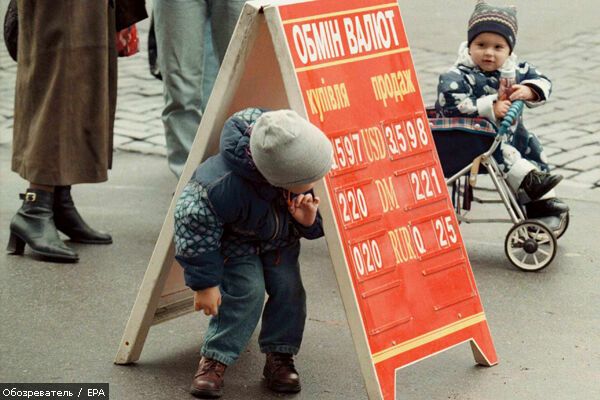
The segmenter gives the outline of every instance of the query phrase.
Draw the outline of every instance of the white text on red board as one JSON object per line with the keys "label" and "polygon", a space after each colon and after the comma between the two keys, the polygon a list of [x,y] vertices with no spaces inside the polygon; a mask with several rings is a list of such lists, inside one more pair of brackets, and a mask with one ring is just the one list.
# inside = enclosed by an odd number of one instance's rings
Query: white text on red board
{"label": "white text on red board", "polygon": [[319,19],[315,16],[315,20],[298,22],[292,26],[292,34],[295,51],[299,61],[305,65],[311,63],[336,59],[383,50],[389,50],[401,46],[396,27],[400,21],[396,21],[397,16],[393,9],[389,9],[347,16],[335,16]]}

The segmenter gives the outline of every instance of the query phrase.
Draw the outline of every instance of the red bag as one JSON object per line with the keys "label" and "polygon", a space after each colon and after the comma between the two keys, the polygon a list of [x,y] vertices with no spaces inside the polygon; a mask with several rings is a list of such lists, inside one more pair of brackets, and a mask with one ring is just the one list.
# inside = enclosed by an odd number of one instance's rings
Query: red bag
{"label": "red bag", "polygon": [[116,44],[117,52],[119,57],[127,57],[136,54],[139,50],[139,40],[137,30],[135,24],[129,27],[121,30],[116,33]]}

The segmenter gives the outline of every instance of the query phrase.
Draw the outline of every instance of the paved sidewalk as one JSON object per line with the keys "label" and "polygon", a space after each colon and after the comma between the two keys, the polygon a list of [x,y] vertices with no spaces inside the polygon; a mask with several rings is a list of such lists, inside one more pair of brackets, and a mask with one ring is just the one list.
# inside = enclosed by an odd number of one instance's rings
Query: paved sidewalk
{"label": "paved sidewalk", "polygon": [[[34,261],[27,247],[24,256],[0,255],[0,382],[109,382],[111,400],[193,400],[187,391],[199,358],[199,351],[209,320],[199,312],[152,327],[138,363],[127,367],[112,363],[170,202],[175,179],[158,157],[120,152],[108,183],[76,186],[74,194],[78,208],[92,226],[111,231],[115,242],[109,246],[93,246],[68,242],[82,257],[77,265]],[[600,251],[595,234],[600,224],[599,190],[582,190],[568,194],[572,218],[570,230],[560,239],[558,252],[551,266],[539,273],[526,274],[511,266],[504,254],[503,244],[509,224],[465,224],[460,226],[501,363],[492,368],[478,368],[466,343],[397,372],[397,399],[408,400],[600,400],[600,316],[596,310],[600,302],[598,266]],[[366,400],[366,392],[325,240],[304,241],[301,257],[302,275],[307,294],[308,319],[297,365],[303,381],[303,391],[289,398],[273,394],[260,383],[264,358],[257,344],[257,331],[237,363],[227,370],[224,400]],[[0,246],[8,243],[8,224],[19,204],[17,194],[25,185],[15,173],[2,174],[0,210]],[[505,215],[500,204],[477,208],[472,216]],[[7,147],[0,147],[0,171],[9,171],[10,155]]]}
{"label": "paved sidewalk", "polygon": [[[526,126],[541,138],[556,172],[562,174],[569,180],[594,188],[600,186],[600,111],[600,36],[600,30],[588,28],[588,32],[580,33],[554,44],[554,49],[527,54],[527,60],[539,66],[553,80],[554,88],[551,100],[543,107],[527,110]],[[162,107],[162,83],[151,76],[148,71],[146,46],[147,42],[148,20],[138,25],[140,32],[140,53],[132,57],[119,59],[119,93],[115,126],[115,146],[118,150],[161,155],[166,155],[164,133],[160,118]],[[421,40],[409,37],[413,45],[412,51],[425,103],[429,104],[435,101],[437,77],[451,65],[455,58],[455,52],[440,51],[433,40]],[[14,85],[16,65],[8,56],[4,47],[0,46],[0,136],[0,146],[9,146],[12,137]],[[404,20],[409,34],[412,20]]]}

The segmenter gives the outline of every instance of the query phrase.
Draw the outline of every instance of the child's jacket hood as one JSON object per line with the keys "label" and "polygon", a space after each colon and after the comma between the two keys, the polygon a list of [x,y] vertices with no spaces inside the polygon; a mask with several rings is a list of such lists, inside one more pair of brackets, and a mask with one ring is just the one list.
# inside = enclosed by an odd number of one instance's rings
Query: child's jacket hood
{"label": "child's jacket hood", "polygon": [[220,152],[224,160],[234,173],[254,182],[267,183],[266,179],[262,175],[256,167],[252,159],[250,148],[250,138],[254,121],[250,121],[242,118],[230,118],[225,124],[221,133],[220,146]]}

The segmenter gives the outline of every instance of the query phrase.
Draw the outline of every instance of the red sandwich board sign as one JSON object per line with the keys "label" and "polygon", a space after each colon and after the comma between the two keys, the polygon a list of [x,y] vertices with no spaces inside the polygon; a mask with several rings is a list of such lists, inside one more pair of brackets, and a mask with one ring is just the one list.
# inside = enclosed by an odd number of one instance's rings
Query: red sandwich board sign
{"label": "red sandwich board sign", "polygon": [[395,370],[401,367],[467,340],[476,346],[478,361],[490,365],[498,362],[469,262],[447,191],[427,120],[398,5],[392,1],[349,1],[323,1],[280,6],[278,10],[309,120],[328,134],[334,149],[334,168],[326,178],[327,191],[333,208],[356,303],[358,307],[371,361],[384,399],[395,398]]}
{"label": "red sandwich board sign", "polygon": [[315,190],[320,197],[326,239],[369,398],[374,399],[395,399],[395,370],[464,342],[470,342],[476,361],[489,367],[498,361],[471,268],[455,217],[429,127],[397,3],[379,0],[324,0],[292,3],[247,2],[242,12],[157,242],[120,344],[115,363],[128,364],[138,360],[150,327],[193,311],[192,293],[183,283],[182,272],[173,257],[173,212],[176,200],[199,163],[217,151],[221,129],[228,116],[241,109],[251,106],[271,109],[291,108],[323,130],[334,147],[334,167]]}

